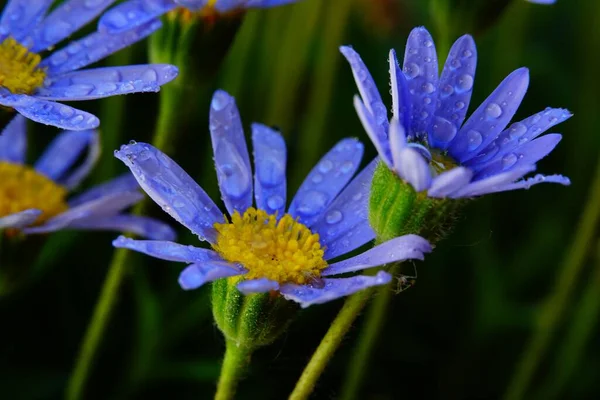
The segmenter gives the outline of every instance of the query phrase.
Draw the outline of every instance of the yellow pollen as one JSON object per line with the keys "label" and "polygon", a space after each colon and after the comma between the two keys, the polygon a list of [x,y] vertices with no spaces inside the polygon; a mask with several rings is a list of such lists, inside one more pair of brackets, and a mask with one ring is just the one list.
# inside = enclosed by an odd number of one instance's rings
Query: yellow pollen
{"label": "yellow pollen", "polygon": [[36,222],[38,224],[68,209],[65,199],[67,192],[66,188],[62,187],[43,175],[37,172],[32,168],[28,166],[4,162],[0,162],[0,217],[2,217],[28,209],[40,209],[42,213]]}
{"label": "yellow pollen", "polygon": [[282,283],[290,283],[305,284],[320,277],[321,270],[328,266],[323,258],[324,250],[319,241],[319,235],[311,232],[307,227],[286,213],[278,222],[276,216],[268,214],[264,211],[250,208],[242,215],[236,211],[231,217],[231,222],[213,225],[217,231],[217,240],[213,247],[224,259],[230,262],[239,263],[248,270],[246,279],[267,278]]}
{"label": "yellow pollen", "polygon": [[46,76],[45,69],[37,67],[41,61],[41,57],[39,54],[30,52],[27,48],[19,43],[11,37],[9,37],[0,43],[0,86],[7,88],[12,94],[30,94],[36,89],[42,85]]}

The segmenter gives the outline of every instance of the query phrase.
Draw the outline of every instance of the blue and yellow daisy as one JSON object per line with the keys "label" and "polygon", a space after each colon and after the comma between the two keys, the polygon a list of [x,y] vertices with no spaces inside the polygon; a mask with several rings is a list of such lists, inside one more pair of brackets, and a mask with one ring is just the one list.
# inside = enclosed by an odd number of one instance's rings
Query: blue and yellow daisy
{"label": "blue and yellow daisy", "polygon": [[[138,92],[158,92],[161,86],[175,78],[178,71],[175,66],[162,64],[122,66],[79,70],[146,37],[161,26],[160,20],[148,20],[129,31],[116,34],[98,31],[70,43],[59,50],[53,50],[55,46],[102,13],[114,0],[83,1],[79,0],[66,0],[48,13],[54,0],[10,0],[4,9],[0,21],[0,105],[12,108],[29,119],[64,129],[75,130],[85,130],[97,127],[100,123],[96,116],[57,102],[87,100]],[[49,51],[47,56],[42,57],[41,52]]]}
{"label": "blue and yellow daisy", "polygon": [[[173,230],[165,224],[150,218],[127,214],[123,211],[141,200],[143,196],[136,181],[129,173],[68,199],[69,192],[78,186],[92,169],[99,155],[99,144],[97,132],[92,130],[82,131],[64,131],[57,136],[33,167],[25,164],[25,158],[27,142],[26,133],[26,119],[19,114],[9,123],[0,136],[0,231],[14,233],[18,231],[24,234],[38,234],[67,229],[80,230],[112,230],[135,233],[148,238],[170,240],[174,239],[175,235]],[[76,167],[76,162],[87,148],[87,157]]]}
{"label": "blue and yellow daisy", "polygon": [[350,64],[361,96],[355,96],[354,103],[359,118],[387,167],[412,186],[415,190],[436,198],[460,198],[478,196],[490,193],[526,188],[544,182],[570,184],[569,178],[559,175],[539,175],[526,179],[521,178],[536,169],[535,163],[550,153],[562,138],[560,134],[539,135],[572,115],[565,109],[549,108],[507,127],[525,95],[530,80],[527,68],[520,68],[510,74],[464,123],[473,89],[477,57],[476,46],[471,36],[465,35],[456,41],[450,51],[441,75],[438,77],[438,62],[433,38],[425,28],[415,28],[408,37],[402,70],[392,48],[389,55],[390,80],[392,99],[392,118],[388,120],[387,109],[368,70],[358,54],[351,47],[341,46],[341,51]]}
{"label": "blue and yellow daisy", "polygon": [[104,29],[113,32],[122,32],[141,25],[170,11],[180,6],[184,7],[190,11],[199,13],[200,15],[211,16],[236,12],[250,8],[265,8],[274,7],[295,2],[296,0],[129,0],[113,8],[103,15],[99,24],[100,29]]}
{"label": "blue and yellow daisy", "polygon": [[286,209],[286,147],[283,138],[277,131],[260,124],[252,124],[252,137],[254,152],[254,176],[239,114],[233,98],[223,91],[217,91],[212,100],[210,112],[210,128],[219,186],[229,217],[224,214],[202,189],[169,157],[149,144],[139,143],[124,145],[115,153],[129,168],[147,194],[168,213],[200,238],[210,243],[212,250],[163,241],[142,241],[119,237],[114,243],[115,247],[127,248],[166,260],[190,263],[180,275],[179,282],[183,289],[194,289],[219,278],[238,277],[237,288],[244,293],[278,291],[286,298],[298,302],[304,307],[346,296],[365,288],[388,283],[393,277],[383,270],[372,276],[360,275],[338,278],[331,276],[350,273],[406,259],[420,259],[432,249],[426,240],[416,235],[408,235],[392,239],[360,254],[340,261],[340,257],[357,249],[376,238],[367,218],[370,183],[376,162],[372,162],[353,179],[361,161],[364,146],[355,139],[343,139],[313,168]]}

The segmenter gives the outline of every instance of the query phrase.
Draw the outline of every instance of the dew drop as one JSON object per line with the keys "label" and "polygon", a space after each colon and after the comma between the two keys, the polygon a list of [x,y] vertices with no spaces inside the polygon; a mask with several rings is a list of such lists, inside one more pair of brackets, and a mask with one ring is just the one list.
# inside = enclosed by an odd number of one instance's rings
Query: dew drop
{"label": "dew drop", "polygon": [[330,172],[333,167],[333,162],[330,160],[326,159],[321,162],[318,167],[318,170],[324,174]]}
{"label": "dew drop", "polygon": [[343,163],[340,168],[340,171],[345,174],[348,173],[353,170],[354,164],[352,161],[347,161]]}
{"label": "dew drop", "polygon": [[335,224],[339,222],[343,219],[343,216],[341,212],[337,210],[333,210],[329,212],[328,212],[326,216],[326,222],[329,224]]}
{"label": "dew drop", "polygon": [[435,117],[434,122],[432,129],[432,135],[435,140],[439,142],[446,143],[451,141],[455,136],[457,132],[456,126],[446,119],[439,117]]}
{"label": "dew drop", "polygon": [[501,107],[497,104],[495,103],[491,103],[486,107],[485,111],[486,115],[490,118],[496,119],[500,117],[502,115],[502,111]]}
{"label": "dew drop", "polygon": [[412,79],[418,76],[420,72],[420,69],[418,65],[414,63],[410,63],[405,66],[404,71],[405,74],[408,79]]}
{"label": "dew drop", "polygon": [[458,79],[455,88],[457,93],[463,93],[472,89],[474,81],[473,76],[468,74],[462,74]]}
{"label": "dew drop", "polygon": [[521,137],[527,132],[527,128],[523,123],[517,122],[512,125],[509,130],[509,137],[512,139],[517,139]]}
{"label": "dew drop", "polygon": [[273,210],[276,210],[282,207],[284,202],[283,198],[281,196],[277,195],[273,195],[267,199],[267,206]]}
{"label": "dew drop", "polygon": [[465,107],[465,103],[461,101],[457,102],[456,101],[455,106],[456,110],[461,110]]}
{"label": "dew drop", "polygon": [[505,170],[513,166],[514,166],[517,161],[517,156],[513,153],[509,153],[502,158],[502,166],[504,170]]}
{"label": "dew drop", "polygon": [[317,184],[323,181],[323,177],[322,175],[317,173],[318,174],[314,174],[311,180],[312,180],[313,183]]}
{"label": "dew drop", "polygon": [[467,131],[468,147],[469,151],[472,151],[478,148],[481,144],[483,140],[482,136],[480,132],[473,130]]}
{"label": "dew drop", "polygon": [[427,82],[423,84],[421,88],[424,93],[430,94],[434,92],[435,91],[435,87],[432,83],[428,82]]}

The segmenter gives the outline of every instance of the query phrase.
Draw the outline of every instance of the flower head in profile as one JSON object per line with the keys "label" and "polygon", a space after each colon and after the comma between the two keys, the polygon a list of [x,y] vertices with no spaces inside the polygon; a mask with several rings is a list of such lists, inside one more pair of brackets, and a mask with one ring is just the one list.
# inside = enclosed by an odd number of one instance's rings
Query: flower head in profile
{"label": "flower head in profile", "polygon": [[402,70],[399,66],[394,49],[389,54],[390,80],[392,99],[392,119],[388,120],[387,110],[371,76],[359,55],[351,47],[342,47],[341,51],[350,63],[361,97],[355,97],[354,104],[360,120],[386,165],[418,192],[423,192],[432,198],[458,198],[478,196],[490,193],[526,188],[543,181],[569,185],[569,179],[559,175],[539,175],[526,179],[522,178],[536,169],[535,163],[551,152],[561,139],[560,134],[549,134],[539,137],[542,133],[571,116],[566,109],[549,108],[507,127],[525,95],[530,80],[527,68],[520,68],[509,75],[464,123],[473,89],[477,55],[473,39],[468,35],[459,38],[451,49],[441,75],[438,77],[438,62],[434,42],[425,28],[416,28],[409,35]]}
{"label": "flower head in profile", "polygon": [[[114,0],[87,1],[75,0],[66,0],[49,12],[53,0],[10,0],[4,8],[0,22],[0,105],[12,108],[29,119],[64,129],[75,130],[87,130],[99,126],[99,119],[91,114],[57,102],[87,100],[138,92],[157,92],[162,85],[177,77],[177,68],[171,65],[145,65],[119,66],[79,70],[97,61],[148,36],[162,25],[159,20],[149,20],[129,31],[113,35],[106,32],[94,32],[57,50],[53,48],[103,12]],[[40,53],[50,49],[50,54],[42,59]]]}
{"label": "flower head in profile", "polygon": [[222,15],[236,12],[251,8],[269,8],[292,3],[298,0],[128,0],[110,10],[101,17],[99,25],[100,29],[112,32],[122,32],[146,23],[151,20],[160,16],[178,7],[184,7],[188,10],[202,16],[209,16]]}
{"label": "flower head in profile", "polygon": [[204,191],[171,159],[159,150],[145,143],[125,144],[116,154],[130,169],[147,194],[174,218],[212,246],[211,250],[163,241],[138,241],[120,237],[114,242],[115,246],[128,248],[167,260],[189,263],[180,275],[179,282],[183,289],[196,289],[207,282],[226,277],[238,277],[237,288],[244,294],[278,291],[286,298],[307,306],[339,298],[371,286],[388,283],[392,277],[382,270],[373,276],[358,275],[341,278],[331,276],[358,271],[405,259],[421,259],[431,248],[427,241],[416,235],[398,237],[348,259],[331,262],[373,240],[375,235],[367,219],[367,207],[370,182],[375,165],[374,161],[352,180],[362,158],[363,146],[355,139],[343,139],[313,168],[286,209],[286,146],[281,135],[269,127],[259,124],[252,125],[255,172],[253,176],[241,121],[233,98],[223,91],[217,91],[212,100],[210,112],[210,129],[220,191],[229,216],[225,216]]}
{"label": "flower head in profile", "polygon": [[[149,218],[125,214],[124,210],[141,200],[143,196],[135,179],[127,174],[68,199],[68,195],[91,171],[99,154],[98,135],[96,131],[64,131],[56,137],[33,167],[25,164],[25,158],[27,142],[26,133],[26,119],[18,114],[7,126],[0,137],[0,231],[29,234],[44,233],[67,229],[80,230],[112,230],[135,233],[145,237],[165,240],[174,238],[174,232],[170,227],[158,221]],[[75,164],[87,147],[87,156],[79,165]]]}

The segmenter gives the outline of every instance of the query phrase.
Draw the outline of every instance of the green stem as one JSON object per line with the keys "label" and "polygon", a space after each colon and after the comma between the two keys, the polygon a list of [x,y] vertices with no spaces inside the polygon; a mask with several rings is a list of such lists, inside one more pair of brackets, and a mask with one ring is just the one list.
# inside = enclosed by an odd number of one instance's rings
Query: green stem
{"label": "green stem", "polygon": [[[375,346],[385,321],[385,317],[392,298],[393,293],[389,285],[377,287],[373,302],[370,306],[359,337],[358,347],[353,354],[349,366],[349,370],[342,388],[341,400],[352,400],[357,398],[365,377],[365,373],[368,369],[369,358]],[[392,266],[389,272],[394,275],[399,268],[399,264]]]}
{"label": "green stem", "polygon": [[569,382],[584,355],[584,351],[588,343],[595,333],[594,329],[597,325],[600,312],[600,246],[598,246],[597,258],[595,268],[590,279],[578,304],[574,309],[573,323],[569,324],[565,339],[561,342],[557,357],[554,365],[554,371],[545,388],[541,396],[536,398],[551,399],[562,398],[561,394]]}
{"label": "green stem", "polygon": [[215,400],[226,400],[233,399],[235,394],[236,389],[241,377],[245,371],[251,356],[252,350],[243,346],[238,346],[233,340],[226,340],[226,350],[221,369],[221,373],[219,379],[217,389],[215,396]]}
{"label": "green stem", "polygon": [[305,368],[302,374],[289,398],[291,400],[300,400],[307,399],[313,391],[317,381],[323,372],[326,366],[339,346],[343,338],[366,304],[375,290],[374,288],[370,288],[361,291],[349,297],[335,319]]}
{"label": "green stem", "polygon": [[117,249],[114,256],[111,264],[98,301],[95,308],[91,321],[87,329],[81,346],[76,365],[69,380],[66,393],[66,399],[71,400],[75,400],[83,398],[83,389],[89,376],[89,371],[92,365],[100,340],[106,329],[111,313],[116,302],[117,294],[126,271],[125,263],[128,253],[123,249]]}
{"label": "green stem", "polygon": [[592,183],[589,198],[576,230],[574,240],[571,245],[555,283],[555,289],[543,308],[532,337],[523,354],[505,396],[506,400],[518,400],[524,397],[535,372],[543,357],[553,336],[559,325],[581,272],[584,260],[594,237],[594,233],[600,217],[600,161],[596,169],[595,177]]}

